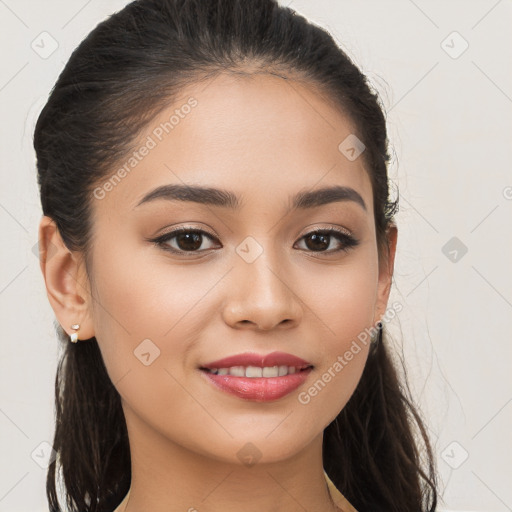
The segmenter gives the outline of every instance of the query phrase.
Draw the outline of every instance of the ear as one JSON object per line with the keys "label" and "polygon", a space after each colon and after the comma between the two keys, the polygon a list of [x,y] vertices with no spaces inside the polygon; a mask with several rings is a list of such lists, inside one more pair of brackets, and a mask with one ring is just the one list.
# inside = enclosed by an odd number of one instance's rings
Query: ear
{"label": "ear", "polygon": [[388,228],[386,232],[387,242],[389,249],[389,253],[384,252],[379,263],[379,277],[378,284],[376,308],[374,321],[374,325],[385,315],[392,283],[393,272],[397,241],[398,230],[396,225],[393,222]]}
{"label": "ear", "polygon": [[44,278],[49,301],[62,328],[70,335],[75,332],[70,326],[74,324],[80,324],[78,335],[79,340],[85,340],[94,336],[92,317],[92,297],[90,293],[89,283],[80,253],[71,252],[64,243],[54,220],[44,215],[39,224],[39,252],[40,266]]}

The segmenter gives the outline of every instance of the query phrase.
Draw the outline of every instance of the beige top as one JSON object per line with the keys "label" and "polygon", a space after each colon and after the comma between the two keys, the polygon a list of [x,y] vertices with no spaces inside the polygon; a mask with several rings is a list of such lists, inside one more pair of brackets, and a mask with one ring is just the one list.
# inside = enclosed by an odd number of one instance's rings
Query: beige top
{"label": "beige top", "polygon": [[335,486],[328,476],[324,470],[324,473],[331,496],[335,504],[344,512],[358,512],[349,502]]}
{"label": "beige top", "polygon": [[[342,494],[335,486],[328,476],[324,470],[324,475],[327,483],[330,494],[336,506],[340,508],[342,512],[358,512],[348,501]],[[122,501],[119,505],[113,512],[122,512],[127,502],[130,491],[128,492]]]}

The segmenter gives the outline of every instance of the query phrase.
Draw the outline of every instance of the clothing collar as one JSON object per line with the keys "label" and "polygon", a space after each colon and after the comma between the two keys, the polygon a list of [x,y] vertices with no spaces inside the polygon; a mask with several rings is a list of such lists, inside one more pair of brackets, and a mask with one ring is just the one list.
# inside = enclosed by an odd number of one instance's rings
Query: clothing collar
{"label": "clothing collar", "polygon": [[336,487],[327,474],[324,469],[324,474],[328,488],[330,494],[336,506],[340,508],[344,512],[358,512],[343,495]]}

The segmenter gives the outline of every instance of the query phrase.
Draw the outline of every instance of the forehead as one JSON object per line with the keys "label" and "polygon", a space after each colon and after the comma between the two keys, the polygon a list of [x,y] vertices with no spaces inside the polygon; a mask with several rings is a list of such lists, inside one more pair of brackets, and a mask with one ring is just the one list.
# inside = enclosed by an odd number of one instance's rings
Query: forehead
{"label": "forehead", "polygon": [[212,79],[192,84],[182,90],[180,97],[158,114],[143,131],[134,147],[137,154],[129,155],[109,176],[115,177],[116,172],[123,168],[122,176],[109,190],[99,208],[107,208],[115,204],[118,211],[130,212],[151,188],[168,184],[198,184],[229,189],[245,199],[244,205],[255,199],[286,198],[300,190],[338,184],[355,188],[370,204],[371,186],[361,157],[350,160],[339,147],[349,138],[354,136],[354,129],[350,120],[323,95],[313,88],[296,81],[269,74],[238,76],[222,74]]}

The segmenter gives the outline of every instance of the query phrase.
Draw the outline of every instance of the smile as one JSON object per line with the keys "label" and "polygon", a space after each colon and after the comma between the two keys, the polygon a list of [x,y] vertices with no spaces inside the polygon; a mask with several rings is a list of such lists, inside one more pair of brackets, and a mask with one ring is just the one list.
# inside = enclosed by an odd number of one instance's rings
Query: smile
{"label": "smile", "polygon": [[275,377],[279,377],[297,373],[298,372],[310,367],[309,365],[297,367],[293,366],[280,365],[280,366],[263,367],[251,366],[235,366],[223,368],[208,368],[204,370],[216,375],[229,375],[239,377],[258,378]]}
{"label": "smile", "polygon": [[305,382],[314,367],[310,366],[302,368],[283,366],[271,367],[235,366],[235,367],[212,369],[200,368],[201,374],[215,389],[242,399],[260,402],[265,402],[279,399],[289,394]]}

